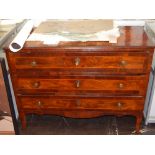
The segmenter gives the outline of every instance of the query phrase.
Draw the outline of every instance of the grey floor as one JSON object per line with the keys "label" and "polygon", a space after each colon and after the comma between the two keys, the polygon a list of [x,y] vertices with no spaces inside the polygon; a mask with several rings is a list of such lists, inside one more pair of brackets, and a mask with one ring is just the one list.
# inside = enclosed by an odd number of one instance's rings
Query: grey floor
{"label": "grey floor", "polygon": [[[90,119],[78,119],[66,118],[58,116],[46,115],[29,115],[27,118],[27,128],[23,130],[20,127],[20,134],[25,135],[134,135],[135,125],[135,118],[131,116],[116,117],[114,116],[106,116]],[[141,131],[141,135],[154,135],[155,133],[155,124],[150,124],[147,126],[143,125],[145,124],[143,122]]]}

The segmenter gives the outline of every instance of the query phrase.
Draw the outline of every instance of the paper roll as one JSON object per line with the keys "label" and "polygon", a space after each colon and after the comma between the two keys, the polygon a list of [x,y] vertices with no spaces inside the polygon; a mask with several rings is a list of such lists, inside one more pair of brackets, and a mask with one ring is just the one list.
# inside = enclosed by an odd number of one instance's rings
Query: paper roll
{"label": "paper roll", "polygon": [[10,42],[9,49],[13,52],[17,52],[22,49],[23,46],[30,33],[31,32],[34,25],[34,22],[32,20],[28,20],[27,22],[20,31],[11,43]]}

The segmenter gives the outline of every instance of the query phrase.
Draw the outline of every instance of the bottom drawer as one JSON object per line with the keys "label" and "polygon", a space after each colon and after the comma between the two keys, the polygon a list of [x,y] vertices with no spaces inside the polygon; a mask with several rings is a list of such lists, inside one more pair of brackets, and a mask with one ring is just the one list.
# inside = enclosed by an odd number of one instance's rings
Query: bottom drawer
{"label": "bottom drawer", "polygon": [[94,110],[92,109],[111,110],[142,110],[143,108],[144,100],[139,98],[98,98],[76,99],[64,99],[48,97],[47,96],[45,97],[20,97],[20,107],[23,109],[32,109],[36,110],[57,109],[67,110],[76,109],[89,109]]}

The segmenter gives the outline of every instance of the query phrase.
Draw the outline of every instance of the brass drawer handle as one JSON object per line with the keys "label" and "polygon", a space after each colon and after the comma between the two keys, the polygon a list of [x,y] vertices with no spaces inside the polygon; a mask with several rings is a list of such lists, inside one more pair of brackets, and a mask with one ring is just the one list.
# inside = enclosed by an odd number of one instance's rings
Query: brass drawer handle
{"label": "brass drawer handle", "polygon": [[123,67],[127,65],[127,61],[123,60],[121,60],[119,64],[119,65]]}
{"label": "brass drawer handle", "polygon": [[31,66],[34,67],[38,64],[37,63],[35,60],[31,62]]}
{"label": "brass drawer handle", "polygon": [[75,83],[77,88],[81,87],[80,86],[80,80],[77,80]]}
{"label": "brass drawer handle", "polygon": [[122,103],[120,102],[118,102],[117,105],[118,108],[122,108]]}
{"label": "brass drawer handle", "polygon": [[75,59],[75,64],[76,66],[80,65],[80,58],[78,57],[76,58]]}
{"label": "brass drawer handle", "polygon": [[39,107],[43,105],[44,104],[40,101],[38,101],[37,104]]}
{"label": "brass drawer handle", "polygon": [[31,85],[35,88],[39,88],[40,84],[40,82],[35,82]]}
{"label": "brass drawer handle", "polygon": [[123,87],[124,89],[124,84],[123,83],[119,83],[118,88],[122,89]]}

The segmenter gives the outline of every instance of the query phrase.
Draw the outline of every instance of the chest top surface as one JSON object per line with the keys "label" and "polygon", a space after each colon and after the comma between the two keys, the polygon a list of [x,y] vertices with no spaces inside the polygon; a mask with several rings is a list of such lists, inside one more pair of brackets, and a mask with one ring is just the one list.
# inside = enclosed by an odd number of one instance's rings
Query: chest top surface
{"label": "chest top surface", "polygon": [[81,49],[88,48],[125,48],[153,48],[155,47],[155,43],[150,40],[147,35],[145,31],[143,26],[126,26],[124,27],[120,27],[120,36],[117,41],[117,43],[111,43],[103,41],[91,41],[83,42],[77,41],[65,42],[61,42],[57,45],[46,45],[42,43],[44,42],[38,41],[26,41],[26,42],[23,48],[25,49],[34,48],[58,48],[56,49],[62,48],[66,49],[73,48]]}

